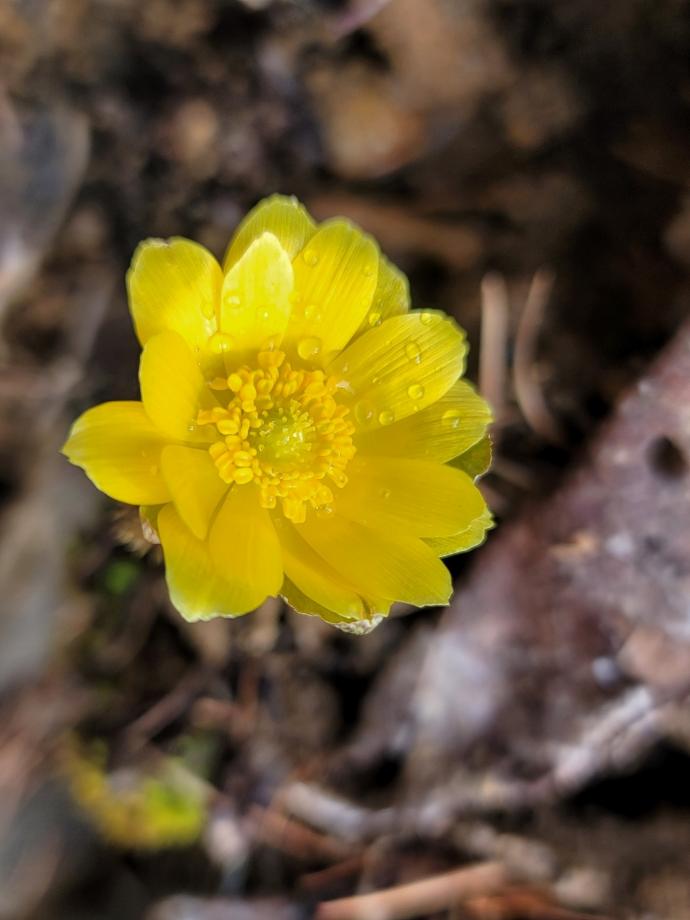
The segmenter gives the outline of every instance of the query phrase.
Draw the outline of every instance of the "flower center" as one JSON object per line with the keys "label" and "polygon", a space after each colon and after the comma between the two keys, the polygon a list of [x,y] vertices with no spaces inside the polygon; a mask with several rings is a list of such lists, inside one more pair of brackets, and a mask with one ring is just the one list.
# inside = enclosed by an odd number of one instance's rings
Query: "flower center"
{"label": "flower center", "polygon": [[336,403],[337,381],[319,369],[309,370],[291,367],[280,350],[259,351],[256,368],[244,366],[224,377],[215,378],[209,385],[220,394],[226,392],[228,400],[226,405],[200,411],[196,424],[214,426],[220,436],[208,449],[224,482],[242,485],[253,481],[258,486],[261,504],[266,508],[274,508],[280,499],[283,512],[288,519],[298,523],[305,520],[308,506],[317,509],[328,509],[333,500],[332,484],[341,488],[348,481],[344,470],[355,452],[352,438],[355,428],[348,418],[349,408]]}

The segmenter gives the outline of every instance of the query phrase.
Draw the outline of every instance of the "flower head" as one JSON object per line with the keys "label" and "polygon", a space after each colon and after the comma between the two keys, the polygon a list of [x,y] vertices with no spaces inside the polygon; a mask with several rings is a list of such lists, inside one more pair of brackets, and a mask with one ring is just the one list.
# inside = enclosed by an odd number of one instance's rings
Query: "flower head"
{"label": "flower head", "polygon": [[472,548],[482,541],[492,519],[473,479],[489,465],[488,406],[462,378],[466,349],[465,335],[446,315],[430,311],[411,311],[406,278],[380,254],[374,241],[343,219],[316,225],[296,200],[276,195],[260,203],[243,221],[230,245],[222,268],[204,248],[185,239],[147,240],[137,249],[128,276],[130,307],[142,351],[140,368],[141,402],[110,402],[86,411],[74,424],[63,452],[107,495],[142,507],[142,517],[161,539],[172,602],[190,620],[245,614],[271,595],[282,595],[295,609],[357,631],[377,622],[396,600],[421,606],[448,602],[451,579],[440,557]]}

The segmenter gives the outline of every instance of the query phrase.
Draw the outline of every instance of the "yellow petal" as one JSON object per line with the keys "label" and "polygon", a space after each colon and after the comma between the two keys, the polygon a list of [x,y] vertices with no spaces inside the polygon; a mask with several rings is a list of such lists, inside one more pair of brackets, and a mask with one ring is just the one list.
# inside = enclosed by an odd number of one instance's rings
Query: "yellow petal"
{"label": "yellow petal", "polygon": [[363,603],[357,592],[342,579],[302,538],[291,523],[277,517],[275,523],[281,545],[285,573],[295,586],[319,605],[345,619],[361,618],[365,616]]}
{"label": "yellow petal", "polygon": [[162,473],[178,512],[180,516],[196,537],[203,540],[206,536],[210,519],[228,489],[227,485],[220,477],[213,461],[206,450],[174,445],[164,447],[161,457],[161,465]]}
{"label": "yellow petal", "polygon": [[369,594],[422,606],[447,603],[452,589],[449,573],[428,546],[418,539],[399,532],[382,533],[347,519],[337,513],[326,519],[310,515],[304,524],[295,525],[298,532],[325,560],[363,595]]}
{"label": "yellow petal", "polygon": [[410,308],[410,296],[408,280],[404,274],[380,254],[377,286],[373,298],[371,306],[359,327],[357,334],[364,332],[370,328],[378,325],[384,320],[392,316],[408,312]]}
{"label": "yellow petal", "polygon": [[159,512],[157,524],[163,550],[166,569],[166,579],[172,603],[187,621],[204,620],[219,616],[237,616],[247,612],[250,608],[239,607],[236,586],[227,581],[218,571],[210,556],[208,544],[196,538],[184,523],[172,504],[168,504]]}
{"label": "yellow petal", "polygon": [[278,595],[283,579],[283,569],[280,545],[269,513],[259,505],[257,490],[251,485],[242,485],[232,488],[222,505],[211,527],[209,538],[209,549],[216,569],[232,584],[235,594],[234,610],[238,613],[245,612],[258,607],[268,595]]}
{"label": "yellow petal", "polygon": [[316,230],[316,225],[302,205],[293,197],[274,195],[258,203],[243,220],[233,238],[224,259],[224,271],[226,272],[238,261],[254,240],[258,239],[266,230],[275,235],[291,260],[296,256]]}
{"label": "yellow petal", "polygon": [[196,428],[195,423],[200,408],[209,408],[216,403],[188,346],[180,336],[173,332],[163,332],[151,338],[144,347],[141,358],[139,376],[143,402],[149,416],[159,430],[171,438],[184,441],[206,441],[209,435],[205,428]]}
{"label": "yellow petal", "polygon": [[492,447],[490,438],[488,436],[483,438],[466,451],[452,460],[451,465],[456,468],[462,470],[472,478],[475,479],[485,474],[490,467],[492,460]]}
{"label": "yellow petal", "polygon": [[216,311],[219,305],[223,276],[217,261],[204,247],[185,239],[175,238],[169,240],[151,239],[140,244],[135,253],[127,277],[130,307],[138,338],[143,346],[153,335],[168,330],[176,332],[184,338],[193,349],[202,349],[207,338],[216,329]]}
{"label": "yellow petal", "polygon": [[462,373],[467,349],[464,332],[444,314],[415,312],[393,317],[360,337],[331,362],[327,369],[339,379],[343,399],[347,399],[352,406],[354,420],[361,432],[389,425],[425,408],[445,394]]}
{"label": "yellow petal", "polygon": [[372,302],[378,275],[378,249],[373,240],[344,220],[333,220],[323,224],[293,262],[294,278],[293,311],[288,331],[289,340],[294,343],[300,358],[320,360],[322,356],[344,347],[360,325]]}
{"label": "yellow petal", "polygon": [[449,536],[467,528],[487,508],[484,499],[470,477],[459,469],[433,462],[395,458],[369,458],[355,457],[348,468],[349,483],[337,493],[334,505],[337,511],[344,516],[379,531],[388,532],[391,527],[416,536]]}
{"label": "yellow petal", "polygon": [[233,348],[240,350],[258,348],[264,345],[271,339],[276,347],[281,341],[289,319],[291,308],[290,297],[293,286],[293,271],[291,261],[276,237],[272,233],[266,232],[251,244],[239,261],[235,263],[226,276],[223,286],[220,319],[221,331],[230,335]]}
{"label": "yellow petal", "polygon": [[447,537],[424,538],[424,542],[440,557],[444,557],[473,549],[485,541],[488,530],[494,528],[493,517],[487,508],[470,526],[460,533]]}
{"label": "yellow petal", "polygon": [[109,402],[88,410],[75,421],[62,451],[72,463],[82,468],[97,487],[114,499],[131,504],[155,504],[169,501],[170,495],[160,471],[160,454],[165,442],[148,417],[141,402]]}
{"label": "yellow petal", "polygon": [[492,420],[490,407],[465,380],[457,380],[444,395],[426,408],[386,427],[364,432],[357,440],[358,450],[370,454],[435,460],[445,462],[465,452],[483,438],[487,427]]}
{"label": "yellow petal", "polygon": [[343,623],[351,623],[352,620],[338,615],[318,603],[306,595],[292,582],[286,577],[280,590],[280,594],[284,599],[297,613],[311,616],[317,616],[326,622],[336,625]]}

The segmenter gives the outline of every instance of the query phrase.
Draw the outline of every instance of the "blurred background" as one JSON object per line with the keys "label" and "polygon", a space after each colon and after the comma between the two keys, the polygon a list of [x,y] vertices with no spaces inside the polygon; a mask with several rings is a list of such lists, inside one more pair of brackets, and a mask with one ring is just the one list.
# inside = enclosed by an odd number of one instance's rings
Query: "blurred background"
{"label": "blurred background", "polygon": [[[3,0],[0,13],[0,919],[345,920],[417,917],[682,920],[690,917],[690,199],[690,2],[675,0]],[[73,417],[96,401],[135,398],[138,350],[125,303],[124,274],[135,245],[146,236],[188,235],[220,255],[245,210],[274,190],[299,196],[318,218],[345,214],[377,237],[383,250],[410,276],[414,305],[444,309],[466,327],[472,346],[469,374],[495,406],[495,466],[482,485],[500,523],[482,549],[451,560],[457,595],[447,611],[400,609],[368,637],[349,636],[271,601],[246,619],[187,625],[168,605],[158,551],[143,541],[136,514],[105,499],[57,453]]]}

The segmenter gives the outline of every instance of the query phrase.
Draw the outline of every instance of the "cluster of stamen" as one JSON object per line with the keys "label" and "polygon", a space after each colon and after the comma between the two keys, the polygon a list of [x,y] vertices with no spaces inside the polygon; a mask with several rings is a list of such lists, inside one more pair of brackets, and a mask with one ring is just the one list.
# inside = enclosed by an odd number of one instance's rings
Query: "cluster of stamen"
{"label": "cluster of stamen", "polygon": [[259,351],[256,368],[244,366],[224,377],[216,378],[210,382],[211,389],[228,395],[227,405],[200,411],[197,424],[215,426],[220,437],[208,449],[224,482],[241,485],[253,482],[258,486],[261,505],[266,508],[275,508],[279,500],[285,517],[297,523],[305,520],[308,507],[329,512],[333,499],[331,484],[341,488],[347,481],[345,469],[356,450],[351,439],[355,429],[348,417],[350,409],[336,402],[337,380],[318,369],[292,368],[281,350]]}

